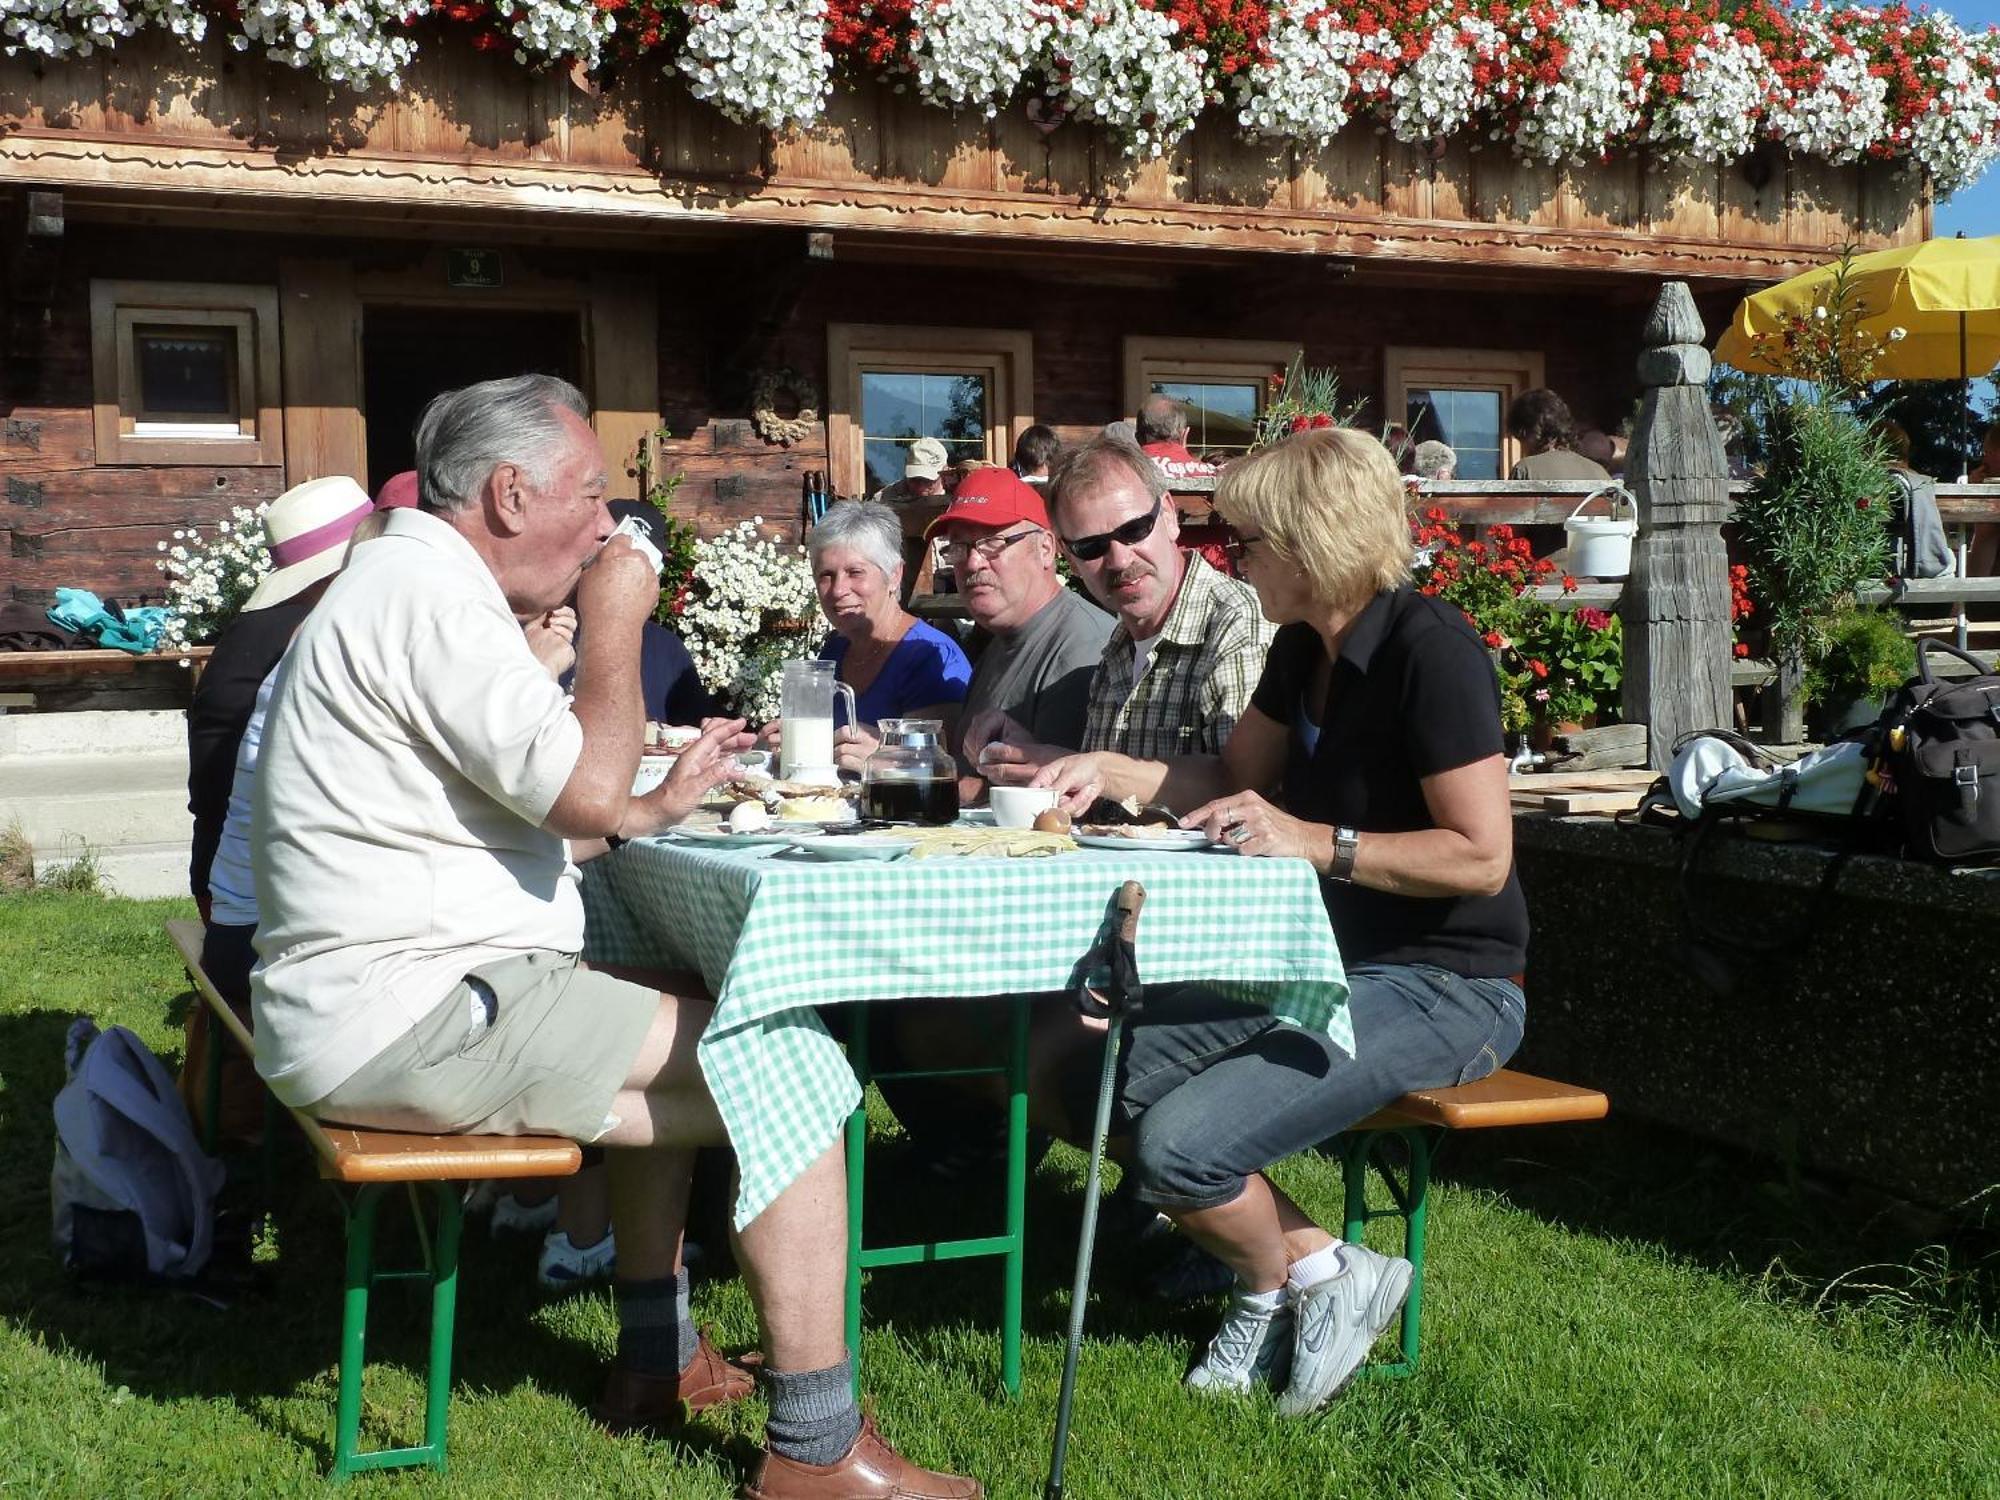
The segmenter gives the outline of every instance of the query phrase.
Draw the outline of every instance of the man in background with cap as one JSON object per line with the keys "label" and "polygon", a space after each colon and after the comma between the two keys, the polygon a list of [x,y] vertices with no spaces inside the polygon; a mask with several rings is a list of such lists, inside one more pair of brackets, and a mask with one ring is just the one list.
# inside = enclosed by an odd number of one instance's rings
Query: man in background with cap
{"label": "man in background with cap", "polygon": [[[986,711],[999,712],[1040,742],[1081,744],[1089,700],[1090,681],[1113,627],[1112,617],[1063,585],[1056,571],[1056,544],[1042,495],[1007,469],[985,468],[968,475],[927,534],[942,537],[944,556],[954,570],[958,591],[974,623],[992,637],[974,668],[960,723]],[[983,788],[975,774],[961,795],[977,796]]]}
{"label": "man in background with cap", "polygon": [[949,455],[943,443],[937,439],[925,437],[912,442],[907,453],[903,477],[881,489],[873,498],[886,503],[895,504],[941,496],[944,492],[943,472],[949,465]]}

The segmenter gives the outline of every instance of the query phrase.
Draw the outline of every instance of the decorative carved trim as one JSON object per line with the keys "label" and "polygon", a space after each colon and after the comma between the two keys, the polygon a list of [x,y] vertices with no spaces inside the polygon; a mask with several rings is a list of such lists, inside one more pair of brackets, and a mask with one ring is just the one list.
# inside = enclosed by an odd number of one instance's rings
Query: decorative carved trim
{"label": "decorative carved trim", "polygon": [[183,147],[162,139],[101,139],[39,129],[21,129],[0,139],[0,172],[63,185],[78,204],[104,189],[115,203],[130,191],[229,195],[246,207],[292,213],[300,203],[337,203],[345,214],[517,210],[631,220],[753,224],[921,233],[1000,239],[1085,237],[1097,244],[1208,250],[1241,250],[1759,281],[1783,278],[1823,261],[1825,247],[1815,244],[1735,244],[1634,230],[1590,231],[1193,204],[1141,204],[1071,196],[933,191],[898,184],[661,178],[636,170],[589,170],[553,164],[435,160],[386,154],[301,156],[257,148]]}

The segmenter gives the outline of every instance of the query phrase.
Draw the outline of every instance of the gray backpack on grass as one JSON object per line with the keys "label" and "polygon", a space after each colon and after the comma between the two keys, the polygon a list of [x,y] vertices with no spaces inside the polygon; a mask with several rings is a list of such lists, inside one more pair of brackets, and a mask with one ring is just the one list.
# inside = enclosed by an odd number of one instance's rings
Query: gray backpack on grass
{"label": "gray backpack on grass", "polygon": [[54,1245],[67,1268],[88,1275],[189,1279],[202,1273],[212,1253],[216,1197],[225,1176],[223,1166],[204,1154],[171,1074],[130,1030],[115,1026],[103,1033],[87,1018],[78,1018],[66,1036],[68,1081],[54,1099],[56,1146],[51,1181]]}

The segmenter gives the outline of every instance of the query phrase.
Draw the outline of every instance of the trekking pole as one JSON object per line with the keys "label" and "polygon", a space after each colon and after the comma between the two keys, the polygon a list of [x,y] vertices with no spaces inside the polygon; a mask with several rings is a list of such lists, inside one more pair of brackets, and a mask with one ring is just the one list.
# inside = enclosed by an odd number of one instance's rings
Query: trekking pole
{"label": "trekking pole", "polygon": [[1103,947],[1111,975],[1102,992],[1092,987],[1089,974],[1078,984],[1075,1000],[1082,1013],[1108,1020],[1072,1292],[1070,1316],[1050,1468],[1043,1492],[1044,1500],[1062,1500],[1066,1457],[1098,1215],[1101,1168],[1109,1125],[1123,1025],[1126,1015],[1139,1009],[1140,993],[1135,954],[1137,922],[1145,900],[1145,889],[1135,880],[1122,884],[1114,901],[1118,916],[1116,928]]}

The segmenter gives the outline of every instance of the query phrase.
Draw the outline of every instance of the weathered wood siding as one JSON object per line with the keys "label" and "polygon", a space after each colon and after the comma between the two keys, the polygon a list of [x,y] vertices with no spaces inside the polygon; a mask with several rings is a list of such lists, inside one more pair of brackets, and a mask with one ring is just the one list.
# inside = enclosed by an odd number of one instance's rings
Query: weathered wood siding
{"label": "weathered wood siding", "polygon": [[1542,167],[1456,140],[1436,159],[1358,124],[1324,151],[1246,144],[1213,112],[1166,160],[1132,167],[1094,129],[1068,124],[1045,137],[1016,110],[992,122],[940,112],[876,86],[838,92],[818,129],[788,138],[733,124],[658,71],[643,70],[592,98],[558,72],[535,75],[450,40],[428,42],[402,93],[357,97],[257,57],[229,53],[219,35],[198,49],[147,36],[72,62],[0,61],[0,159],[9,175],[93,195],[138,192],[201,195],[216,213],[286,208],[343,220],[427,213],[533,212],[593,219],[638,233],[736,223],[897,234],[1354,256],[1533,269],[1586,266],[1662,277],[1776,279],[1804,267],[1842,239],[1877,245],[1922,237],[1930,222],[1919,176],[1874,162],[1839,168],[1767,152],[1748,165],[1704,168],[1632,154],[1580,168]]}

